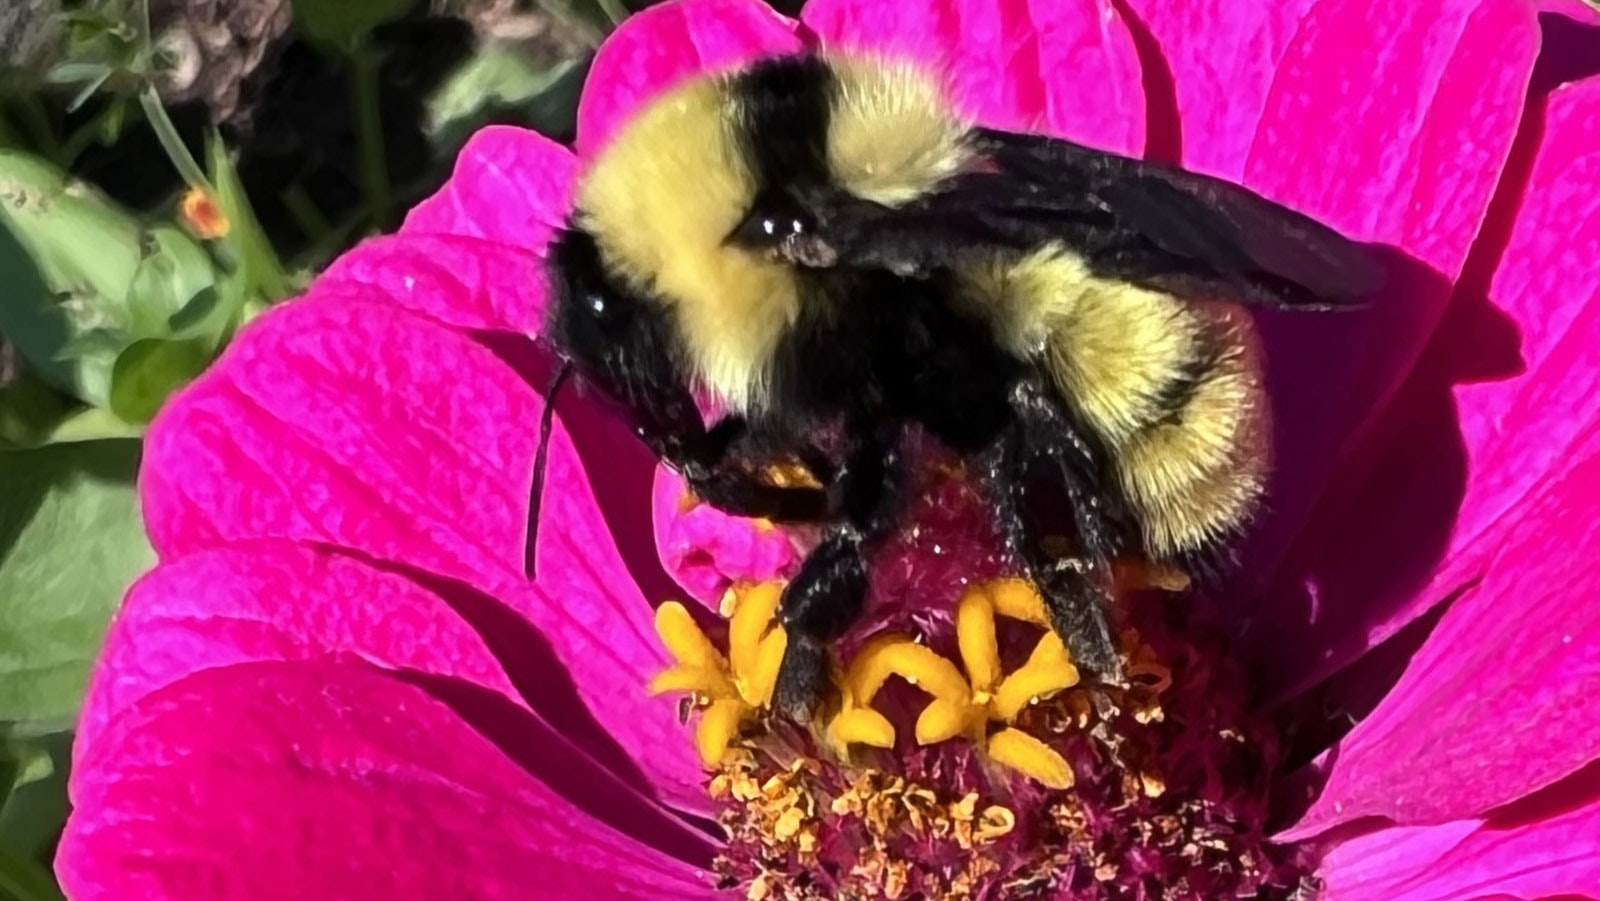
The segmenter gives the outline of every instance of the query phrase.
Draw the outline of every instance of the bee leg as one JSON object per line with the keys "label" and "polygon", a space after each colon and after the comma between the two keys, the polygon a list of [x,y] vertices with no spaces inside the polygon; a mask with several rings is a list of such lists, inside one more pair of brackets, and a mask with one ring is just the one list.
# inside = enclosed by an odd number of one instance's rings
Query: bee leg
{"label": "bee leg", "polygon": [[815,701],[823,686],[829,643],[843,634],[862,612],[868,585],[867,567],[862,550],[862,535],[850,526],[836,528],[806,559],[797,573],[784,590],[777,619],[789,636],[773,695],[775,708],[798,722],[808,722]]}
{"label": "bee leg", "polygon": [[777,618],[789,637],[774,691],[774,707],[798,722],[807,722],[825,678],[828,645],[840,636],[861,616],[870,583],[866,555],[891,529],[906,480],[904,457],[896,438],[891,442],[881,433],[859,444],[836,475],[834,488],[843,521],[829,529],[820,545],[808,556],[783,592]]}
{"label": "bee leg", "polygon": [[[1102,456],[1088,443],[1049,389],[1033,378],[1020,384],[1012,396],[1019,419],[991,452],[988,464],[999,519],[1010,550],[1022,561],[1043,597],[1054,629],[1062,638],[1075,660],[1107,681],[1122,681],[1121,665],[1106,613],[1112,586],[1110,561],[1118,546],[1118,533],[1105,493],[1097,488]],[[1064,523],[1059,514],[1064,507],[1072,512]],[[1073,550],[1064,553],[1062,538]]]}

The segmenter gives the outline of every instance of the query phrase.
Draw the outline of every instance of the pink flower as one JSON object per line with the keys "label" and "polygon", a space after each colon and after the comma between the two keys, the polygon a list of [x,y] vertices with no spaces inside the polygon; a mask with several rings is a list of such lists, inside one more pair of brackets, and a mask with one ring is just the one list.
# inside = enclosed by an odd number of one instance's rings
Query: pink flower
{"label": "pink flower", "polygon": [[[1276,838],[1315,867],[1330,900],[1383,901],[1600,896],[1600,553],[1600,357],[1600,66],[1577,52],[1600,25],[1579,6],[1492,0],[1377,6],[1355,0],[1295,0],[1249,7],[1217,0],[1085,0],[1047,6],[1014,0],[814,0],[795,23],[747,0],[679,0],[631,18],[602,48],[580,109],[579,154],[594,147],[645,98],[690,72],[821,42],[939,54],[956,64],[962,101],[990,124],[1036,127],[1234,178],[1392,251],[1398,283],[1370,312],[1343,317],[1263,317],[1279,414],[1276,501],[1223,612],[1243,629],[1231,652],[1258,690],[1251,716],[1274,723],[1295,751],[1327,750],[1304,767],[1251,774],[1301,815]],[[672,660],[650,631],[650,605],[674,591],[661,562],[698,598],[715,599],[735,580],[782,576],[794,557],[783,533],[676,503],[680,493],[617,424],[570,394],[560,403],[537,547],[538,582],[524,578],[531,464],[547,364],[521,336],[537,328],[546,293],[536,266],[569,201],[575,157],[538,135],[496,127],[475,137],[444,190],[415,209],[397,235],[363,243],[322,276],[306,296],[261,318],[152,425],[140,488],[160,565],[133,588],[109,638],[82,716],[59,874],[74,899],[713,898],[722,836],[703,818],[720,809],[674,702],[644,689]]]}

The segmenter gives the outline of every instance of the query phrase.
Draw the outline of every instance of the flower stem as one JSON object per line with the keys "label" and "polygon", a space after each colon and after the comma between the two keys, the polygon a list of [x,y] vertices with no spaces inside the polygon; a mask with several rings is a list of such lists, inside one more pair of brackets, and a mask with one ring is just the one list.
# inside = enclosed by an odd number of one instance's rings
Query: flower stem
{"label": "flower stem", "polygon": [[360,156],[360,180],[373,225],[381,229],[386,223],[390,206],[390,191],[384,147],[379,88],[379,59],[368,43],[362,42],[350,55],[353,72],[353,100],[357,120],[358,144]]}
{"label": "flower stem", "polygon": [[140,103],[147,120],[167,155],[180,175],[190,187],[203,191],[213,197],[215,193],[203,170],[183,142],[165,109],[153,85],[148,84],[139,92]]}

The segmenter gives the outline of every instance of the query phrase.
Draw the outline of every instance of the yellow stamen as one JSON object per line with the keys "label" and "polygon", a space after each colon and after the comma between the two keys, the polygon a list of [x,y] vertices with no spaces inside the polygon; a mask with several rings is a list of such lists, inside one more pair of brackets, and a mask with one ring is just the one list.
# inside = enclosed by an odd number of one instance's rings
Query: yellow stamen
{"label": "yellow stamen", "polygon": [[1077,684],[1079,680],[1078,671],[1073,665],[1062,660],[1047,660],[1036,662],[1032,660],[1006,677],[997,689],[991,707],[992,714],[1009,723],[1035,698],[1046,697]]}
{"label": "yellow stamen", "polygon": [[682,604],[675,601],[668,601],[658,606],[655,616],[655,627],[658,635],[673,657],[682,665],[694,668],[708,669],[713,668],[721,669],[726,667],[726,659],[717,650]]}
{"label": "yellow stamen", "polygon": [[781,598],[782,584],[778,582],[766,582],[736,591],[737,601],[729,624],[729,659],[736,674],[754,673],[760,650],[760,641],[772,625],[772,619]]}
{"label": "yellow stamen", "polygon": [[1071,768],[1061,755],[1030,734],[1014,728],[1008,728],[990,736],[987,749],[991,758],[1004,765],[1017,770],[1050,788],[1064,790],[1071,787],[1075,781]]}
{"label": "yellow stamen", "polygon": [[786,632],[771,622],[782,591],[778,582],[752,586],[735,586],[723,600],[722,609],[730,617],[728,658],[718,651],[682,604],[670,601],[659,606],[655,619],[656,631],[678,664],[657,675],[650,684],[651,693],[677,691],[694,693],[704,705],[696,733],[697,750],[708,767],[718,765],[743,727],[770,703],[787,642]]}
{"label": "yellow stamen", "polygon": [[704,766],[713,767],[721,762],[750,712],[750,708],[739,700],[718,700],[711,703],[702,714],[696,730],[697,749]]}
{"label": "yellow stamen", "polygon": [[1019,579],[1002,579],[990,585],[988,591],[991,602],[997,614],[1047,627],[1049,626],[1042,597],[1030,582]]}
{"label": "yellow stamen", "polygon": [[986,808],[982,813],[975,836],[979,842],[988,842],[1008,834],[1014,830],[1016,823],[1016,817],[1013,811],[1003,806],[994,805]]}
{"label": "yellow stamen", "polygon": [[852,695],[857,703],[864,706],[870,703],[885,681],[892,675],[898,675],[932,695],[954,701],[964,701],[972,696],[967,682],[951,661],[904,636],[893,636],[886,640],[870,642],[852,661],[846,677]]}
{"label": "yellow stamen", "polygon": [[1000,678],[1001,670],[993,606],[986,592],[979,587],[971,587],[963,594],[959,602],[956,619],[958,646],[973,689],[977,691],[991,691]]}
{"label": "yellow stamen", "polygon": [[916,722],[915,737],[919,744],[924,745],[938,743],[971,732],[975,726],[980,726],[986,718],[984,708],[976,705],[936,698],[923,709]]}
{"label": "yellow stamen", "polygon": [[855,707],[841,712],[828,723],[828,735],[836,749],[842,750],[853,744],[861,744],[884,749],[892,748],[895,741],[895,730],[886,717],[874,709],[863,707]]}
{"label": "yellow stamen", "polygon": [[1059,635],[1051,631],[1044,634],[1034,648],[1025,666],[1063,664],[1071,666],[1070,656]]}
{"label": "yellow stamen", "polygon": [[[967,677],[949,660],[903,635],[880,636],[867,644],[850,663],[842,683],[843,706],[828,731],[836,746],[850,744],[863,730],[863,714],[889,676],[900,675],[932,697],[914,723],[917,743],[927,745],[963,736],[988,749],[993,759],[1051,786],[1072,784],[1071,769],[1059,754],[1040,741],[1012,727],[986,737],[986,725],[992,721],[1010,725],[1030,703],[1076,685],[1081,677],[1061,639],[1049,630],[1043,599],[1030,583],[1017,579],[1007,579],[970,588],[961,596],[956,613],[957,645]],[[1026,663],[1011,674],[1003,674],[996,632],[996,614],[1047,627]],[[870,721],[879,739],[892,740],[893,730],[887,721],[875,716]]]}
{"label": "yellow stamen", "polygon": [[736,683],[742,696],[747,703],[755,707],[764,708],[770,704],[783,656],[787,646],[787,635],[783,629],[774,629],[759,641],[751,671],[736,676]]}

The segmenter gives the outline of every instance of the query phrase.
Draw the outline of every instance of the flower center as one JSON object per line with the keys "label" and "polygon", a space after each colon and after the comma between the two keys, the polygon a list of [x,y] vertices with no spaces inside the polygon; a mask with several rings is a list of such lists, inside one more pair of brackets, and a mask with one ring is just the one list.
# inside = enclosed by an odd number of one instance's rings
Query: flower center
{"label": "flower center", "polygon": [[[656,628],[677,663],[652,683],[652,691],[685,692],[685,722],[695,713],[694,734],[728,842],[716,865],[722,888],[748,899],[948,899],[1031,898],[1186,899],[1307,897],[1310,852],[1266,841],[1267,794],[1278,764],[1275,737],[1245,708],[1242,682],[1194,599],[1151,592],[1180,586],[1137,566],[1119,567],[1119,625],[1126,685],[1099,684],[1081,675],[1059,637],[1049,630],[1042,599],[1027,581],[995,574],[994,558],[970,526],[983,516],[970,497],[948,484],[925,495],[927,505],[898,548],[886,551],[863,624],[836,645],[831,692],[815,725],[799,726],[768,709],[787,638],[773,620],[783,583],[735,585],[720,605],[727,636],[720,648],[681,604],[659,607]],[[928,574],[946,575],[947,591],[929,590]]]}

